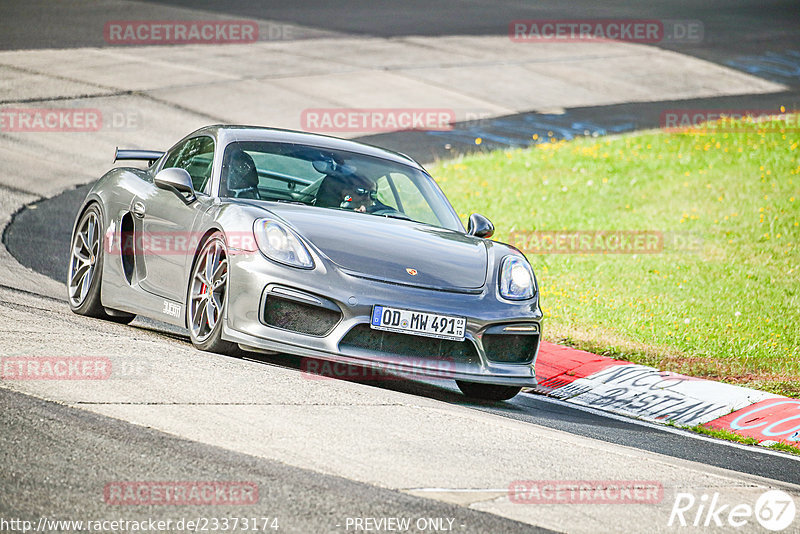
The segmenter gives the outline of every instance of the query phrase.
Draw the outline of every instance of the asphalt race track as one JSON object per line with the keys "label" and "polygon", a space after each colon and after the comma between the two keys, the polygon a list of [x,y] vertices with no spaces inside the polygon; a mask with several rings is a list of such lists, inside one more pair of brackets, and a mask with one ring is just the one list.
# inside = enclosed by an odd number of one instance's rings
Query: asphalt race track
{"label": "asphalt race track", "polygon": [[707,39],[696,45],[671,46],[683,52],[720,62],[746,55],[796,48],[800,31],[800,13],[792,0],[769,0],[762,2],[717,0],[702,2],[659,0],[645,3],[622,0],[599,3],[586,0],[566,4],[556,3],[545,4],[515,0],[484,2],[449,0],[434,2],[415,0],[399,4],[390,0],[347,0],[333,4],[322,0],[295,2],[233,0],[222,3],[209,0],[152,1],[132,3],[110,2],[102,9],[87,3],[53,5],[45,0],[37,0],[30,2],[9,1],[0,6],[0,49],[96,46],[104,44],[102,35],[82,30],[101,26],[109,19],[167,19],[181,7],[233,18],[256,18],[349,34],[388,37],[415,35],[507,35],[509,20],[543,18],[584,19],[601,18],[633,19],[637,18],[702,20]]}
{"label": "asphalt race track", "polygon": [[[196,90],[192,79],[160,88],[152,81],[98,82],[99,72],[118,61],[139,61],[154,70],[171,64],[157,47],[141,50],[143,60],[123,56],[127,49],[106,47],[101,29],[108,20],[254,18],[268,27],[286,24],[297,39],[276,45],[315,62],[303,39],[321,39],[360,54],[358,38],[383,46],[412,42],[421,49],[458,44],[468,57],[470,43],[507,39],[509,20],[540,18],[653,18],[703,21],[702,43],[656,45],[659,61],[686,61],[687,69],[724,68],[738,88],[727,93],[698,82],[696,94],[676,97],[591,99],[556,110],[527,106],[527,100],[492,102],[463,86],[456,97],[493,111],[480,121],[460,120],[452,131],[364,134],[360,140],[405,152],[427,163],[469,151],[530,145],[530,132],[554,131],[557,138],[606,135],[658,127],[660,111],[671,107],[800,108],[800,15],[792,1],[632,2],[628,1],[561,3],[442,1],[249,2],[161,1],[87,3],[6,0],[0,4],[0,75],[11,81],[0,92],[0,105],[55,107],[64,102],[88,102],[137,110],[159,132],[110,131],[88,138],[0,134],[0,226],[4,226],[0,266],[9,266],[0,278],[0,356],[80,354],[102,355],[125,362],[138,372],[99,384],[0,381],[0,531],[22,531],[4,526],[3,519],[72,519],[170,520],[229,517],[278,518],[281,532],[357,532],[352,518],[442,518],[442,532],[671,532],[687,530],[666,526],[677,491],[720,492],[727,503],[751,503],[768,487],[800,495],[800,458],[586,410],[547,398],[524,394],[504,403],[469,402],[449,382],[396,380],[361,382],[309,379],[297,357],[254,355],[234,359],[195,351],[182,330],[140,318],[127,327],[70,315],[63,289],[72,221],[91,181],[111,166],[109,148],[120,144],[160,150],[197,125],[228,118],[201,106],[221,97],[211,83]],[[648,505],[518,505],[508,500],[508,485],[515,480],[658,480],[665,488],[662,502]],[[117,481],[247,481],[259,487],[257,505],[115,506],[103,499],[106,486]],[[219,83],[252,83],[204,62],[205,46],[189,50],[181,61],[196,71],[220,75]],[[85,76],[62,65],[67,50],[84,58],[108,54],[99,65],[87,60]],[[310,107],[324,91],[319,85],[302,96]],[[231,57],[229,68],[249,68],[244,59]],[[474,51],[474,66],[491,61]],[[487,140],[478,148],[472,141],[476,136]],[[786,532],[800,532],[798,519]],[[334,80],[340,72],[320,72]],[[511,62],[499,59],[492,69]]]}
{"label": "asphalt race track", "polygon": [[[280,529],[295,532],[316,532],[321,528],[320,516],[332,518],[327,528],[335,527],[337,522],[344,524],[346,517],[389,516],[450,517],[458,525],[466,525],[477,531],[513,532],[549,532],[489,514],[357,483],[172,437],[164,434],[4,390],[0,391],[4,409],[1,416],[3,428],[14,427],[15,433],[4,432],[0,439],[6,462],[2,475],[2,486],[21,488],[25,499],[25,507],[10,506],[2,511],[5,516],[25,516],[75,517],[74,512],[80,509],[82,518],[103,517],[105,504],[99,499],[87,500],[85,496],[95,494],[111,476],[123,479],[173,480],[244,479],[258,483],[261,501],[270,503],[258,511],[258,517],[278,518]],[[182,517],[202,517],[208,511],[199,506],[183,508],[179,511],[165,506],[157,511],[160,518],[178,520]],[[114,518],[137,520],[157,510],[152,510],[145,514],[134,508],[126,508],[115,514]],[[242,506],[225,509],[230,518],[252,516],[252,509]],[[47,492],[36,491],[37,481],[54,479]],[[55,506],[48,500],[54,492],[61,496]],[[30,448],[26,443],[39,443],[41,448]],[[57,438],[65,435],[72,436],[68,441]]]}

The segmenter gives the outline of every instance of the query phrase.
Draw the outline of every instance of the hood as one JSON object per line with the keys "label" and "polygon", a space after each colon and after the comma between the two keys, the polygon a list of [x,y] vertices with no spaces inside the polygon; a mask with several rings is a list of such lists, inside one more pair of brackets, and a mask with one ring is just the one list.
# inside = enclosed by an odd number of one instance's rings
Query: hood
{"label": "hood", "polygon": [[[423,287],[450,290],[472,290],[481,288],[485,284],[487,271],[487,248],[483,240],[457,232],[414,222],[359,213],[291,204],[271,204],[268,210],[292,225],[304,239],[311,243],[341,268],[353,274],[393,282]],[[412,275],[406,269],[417,272]]]}

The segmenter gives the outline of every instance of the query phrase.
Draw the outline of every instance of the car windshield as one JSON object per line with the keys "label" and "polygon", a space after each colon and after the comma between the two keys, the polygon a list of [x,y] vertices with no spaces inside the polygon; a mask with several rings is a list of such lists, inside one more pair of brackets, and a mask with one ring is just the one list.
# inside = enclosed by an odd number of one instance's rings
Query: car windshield
{"label": "car windshield", "polygon": [[410,220],[459,231],[463,229],[455,212],[434,181],[425,173],[412,167],[380,158],[354,153],[288,143],[236,141],[227,145],[223,158],[219,196],[300,203],[319,208],[353,211],[378,216]]}

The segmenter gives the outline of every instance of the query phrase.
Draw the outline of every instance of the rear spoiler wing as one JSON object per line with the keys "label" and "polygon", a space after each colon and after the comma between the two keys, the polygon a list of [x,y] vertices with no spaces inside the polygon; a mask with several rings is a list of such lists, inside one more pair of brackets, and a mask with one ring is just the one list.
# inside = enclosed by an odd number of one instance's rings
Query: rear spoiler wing
{"label": "rear spoiler wing", "polygon": [[151,165],[162,156],[165,152],[145,150],[131,150],[125,149],[121,150],[117,147],[115,151],[114,163],[121,160],[137,160],[146,161]]}

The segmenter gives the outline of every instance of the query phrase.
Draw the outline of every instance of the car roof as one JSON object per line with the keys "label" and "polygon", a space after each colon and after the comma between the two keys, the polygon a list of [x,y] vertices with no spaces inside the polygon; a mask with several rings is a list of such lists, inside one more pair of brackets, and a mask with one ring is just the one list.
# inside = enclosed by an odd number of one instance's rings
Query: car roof
{"label": "car roof", "polygon": [[186,138],[202,134],[213,135],[223,147],[231,142],[240,141],[259,141],[292,143],[334,150],[346,151],[381,158],[413,167],[425,172],[424,168],[417,162],[405,154],[358,142],[325,135],[284,129],[242,125],[228,125],[218,124],[200,128]]}

